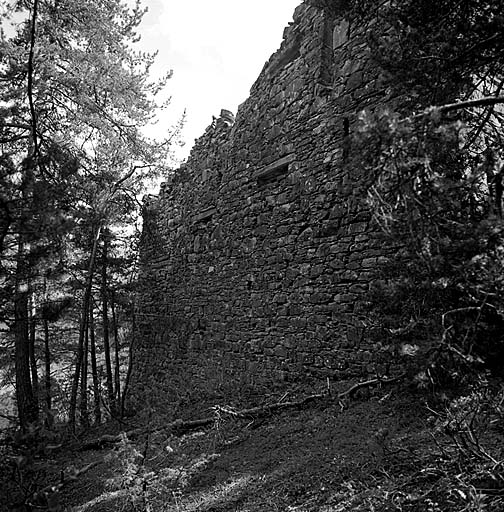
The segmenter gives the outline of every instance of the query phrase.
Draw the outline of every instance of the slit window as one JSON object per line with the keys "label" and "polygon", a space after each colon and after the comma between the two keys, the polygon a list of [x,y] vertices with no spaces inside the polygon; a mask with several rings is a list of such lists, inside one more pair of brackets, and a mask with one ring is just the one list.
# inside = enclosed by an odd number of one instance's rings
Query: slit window
{"label": "slit window", "polygon": [[209,222],[217,211],[215,207],[213,207],[202,211],[199,213],[194,215],[193,218],[193,224]]}
{"label": "slit window", "polygon": [[295,161],[296,158],[294,154],[292,154],[281,158],[278,160],[259,170],[255,174],[255,179],[260,182],[262,182],[274,179],[279,176],[288,172],[290,164]]}
{"label": "slit window", "polygon": [[346,160],[348,158],[350,149],[350,122],[348,117],[344,117],[343,120],[343,160]]}

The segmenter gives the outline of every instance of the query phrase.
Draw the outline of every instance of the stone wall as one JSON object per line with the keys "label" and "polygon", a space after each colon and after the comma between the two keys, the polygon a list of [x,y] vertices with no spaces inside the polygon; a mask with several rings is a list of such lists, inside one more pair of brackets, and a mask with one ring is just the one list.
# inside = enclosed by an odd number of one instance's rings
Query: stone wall
{"label": "stone wall", "polygon": [[386,85],[370,58],[365,38],[367,28],[303,2],[296,10],[293,23],[285,30],[282,46],[265,65],[246,102],[240,106],[236,120],[225,110],[197,142],[187,162],[163,185],[158,196],[146,202],[142,248],[141,284],[132,382],[134,391],[139,396],[153,385],[167,393],[180,386],[186,388],[247,379],[266,380],[315,374],[346,378],[376,371],[372,345],[366,338],[361,308],[378,262],[388,251],[370,226],[364,178],[355,166],[350,172],[345,164],[351,150],[349,139],[358,111],[388,102]]}

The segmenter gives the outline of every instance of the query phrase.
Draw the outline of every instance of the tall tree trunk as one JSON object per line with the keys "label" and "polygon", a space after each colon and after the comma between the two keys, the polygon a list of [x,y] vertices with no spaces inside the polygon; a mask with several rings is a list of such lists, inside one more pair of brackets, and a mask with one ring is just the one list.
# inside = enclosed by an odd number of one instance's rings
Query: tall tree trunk
{"label": "tall tree trunk", "polygon": [[133,354],[135,338],[136,320],[134,306],[133,308],[132,319],[131,334],[131,338],[128,351],[128,367],[123,390],[121,404],[121,417],[124,417],[125,411],[126,399],[130,383],[133,366]]}
{"label": "tall tree trunk", "polygon": [[92,309],[91,300],[88,309],[88,314],[86,320],[83,348],[83,352],[81,368],[80,404],[80,420],[81,426],[87,429],[89,426],[88,401],[87,387],[88,379],[88,359],[89,337],[89,318],[90,310]]}
{"label": "tall tree trunk", "polygon": [[120,347],[118,331],[118,327],[116,311],[116,306],[114,298],[114,295],[112,295],[111,306],[113,321],[114,345],[115,364],[114,371],[115,395],[115,402],[118,406],[121,402],[121,397],[120,374]]}
{"label": "tall tree trunk", "polygon": [[106,378],[107,392],[111,410],[115,412],[116,408],[115,405],[113,383],[111,357],[109,330],[108,303],[108,284],[107,271],[108,243],[107,236],[104,236],[103,246],[102,261],[101,287],[103,338],[105,361]]}
{"label": "tall tree trunk", "polygon": [[69,424],[75,433],[77,399],[81,369],[84,353],[84,345],[91,294],[93,277],[96,259],[96,254],[101,232],[101,227],[97,227],[94,237],[86,279],[79,332],[79,336],[76,359],[70,399],[69,416]]}
{"label": "tall tree trunk", "polygon": [[45,384],[45,406],[47,410],[47,415],[49,415],[52,406],[51,391],[51,355],[50,351],[49,330],[49,324],[48,320],[44,318],[43,320],[44,332],[44,356],[45,374],[44,378]]}
{"label": "tall tree trunk", "polygon": [[30,363],[29,348],[30,344],[29,335],[29,326],[28,317],[29,313],[28,268],[25,252],[25,245],[22,239],[24,234],[20,234],[19,237],[16,267],[16,277],[14,301],[14,330],[15,352],[16,396],[19,422],[22,430],[25,430],[29,424],[38,420],[38,410],[30,377]]}
{"label": "tall tree trunk", "polygon": [[38,408],[39,395],[38,373],[35,349],[36,341],[36,328],[35,307],[32,293],[30,292],[28,297],[29,311],[29,354],[32,386],[34,397],[37,408]]}
{"label": "tall tree trunk", "polygon": [[[52,421],[51,409],[52,405],[51,388],[51,357],[50,346],[49,323],[43,308],[42,319],[44,334],[44,392],[46,415],[46,424],[49,425]],[[47,274],[43,281],[43,298],[44,306],[46,309],[48,304],[47,283]]]}
{"label": "tall tree trunk", "polygon": [[93,307],[91,307],[89,314],[89,325],[90,347],[90,351],[92,375],[93,385],[94,407],[95,424],[101,424],[100,390],[96,356],[96,351],[95,328]]}
{"label": "tall tree trunk", "polygon": [[26,257],[28,224],[31,217],[31,211],[33,180],[38,150],[36,115],[33,96],[33,77],[38,0],[34,0],[32,8],[30,24],[30,47],[27,66],[27,92],[30,109],[31,134],[27,158],[23,161],[21,171],[22,181],[21,190],[23,202],[23,210],[17,226],[17,231],[19,235],[17,255],[14,300],[14,332],[16,387],[16,396],[19,422],[22,430],[26,430],[29,424],[38,420],[38,409],[32,383],[30,379],[29,298],[29,265]]}

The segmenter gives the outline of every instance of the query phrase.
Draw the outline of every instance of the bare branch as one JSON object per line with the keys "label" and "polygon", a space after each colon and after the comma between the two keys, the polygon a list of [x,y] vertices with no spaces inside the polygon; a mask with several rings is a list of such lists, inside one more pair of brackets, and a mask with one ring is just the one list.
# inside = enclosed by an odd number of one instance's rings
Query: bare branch
{"label": "bare branch", "polygon": [[435,110],[438,110],[442,112],[446,112],[463,109],[477,107],[492,106],[498,104],[504,103],[504,96],[493,96],[491,97],[486,97],[474,100],[471,100],[438,106],[431,107],[424,112],[424,115],[430,113]]}

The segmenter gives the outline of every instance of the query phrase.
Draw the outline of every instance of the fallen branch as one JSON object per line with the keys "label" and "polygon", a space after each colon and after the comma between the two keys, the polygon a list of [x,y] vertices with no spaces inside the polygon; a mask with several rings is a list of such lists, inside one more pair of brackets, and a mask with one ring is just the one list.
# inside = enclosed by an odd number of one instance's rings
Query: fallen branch
{"label": "fallen branch", "polygon": [[212,409],[220,413],[224,413],[237,418],[255,419],[269,414],[272,412],[283,409],[296,408],[302,407],[308,403],[328,397],[326,393],[321,394],[310,395],[299,401],[281,402],[264,406],[260,406],[248,409],[237,411],[230,407],[216,406]]}
{"label": "fallen branch", "polygon": [[[167,430],[171,430],[176,434],[181,435],[187,431],[196,430],[203,428],[212,424],[215,422],[215,417],[210,417],[192,421],[183,421],[179,419],[165,425],[156,429],[150,430],[151,435]],[[90,450],[101,449],[105,446],[118,443],[120,442],[124,433],[121,433],[117,435],[104,435],[97,439],[84,443],[79,447],[79,451],[86,451]],[[146,433],[146,428],[142,427],[126,432],[126,436],[130,439]]]}
{"label": "fallen branch", "polygon": [[358,383],[354,385],[347,390],[341,393],[336,397],[339,399],[343,398],[346,396],[352,396],[356,391],[365,387],[370,387],[375,385],[388,384],[392,384],[398,382],[403,379],[407,375],[404,373],[396,377],[388,379],[384,379],[378,378]]}
{"label": "fallen branch", "polygon": [[[198,420],[188,421],[184,421],[179,419],[158,428],[150,431],[152,435],[160,432],[169,430],[174,434],[180,436],[187,432],[204,428],[214,424],[218,414],[226,414],[235,418],[250,419],[255,419],[269,415],[274,412],[287,409],[293,409],[300,408],[308,404],[319,400],[338,401],[346,397],[351,397],[354,393],[360,389],[377,385],[383,385],[395,383],[403,379],[406,374],[402,374],[394,378],[388,379],[377,378],[357,383],[345,391],[336,395],[332,396],[328,393],[314,394],[297,401],[280,402],[268,405],[255,407],[241,410],[236,410],[230,407],[216,406],[213,409],[215,413],[212,417],[203,418]],[[84,451],[96,449],[100,449],[107,445],[117,443],[121,441],[121,434],[117,435],[105,435],[99,438],[81,445],[78,451]],[[145,428],[139,428],[126,432],[126,437],[131,438],[145,433]]]}

